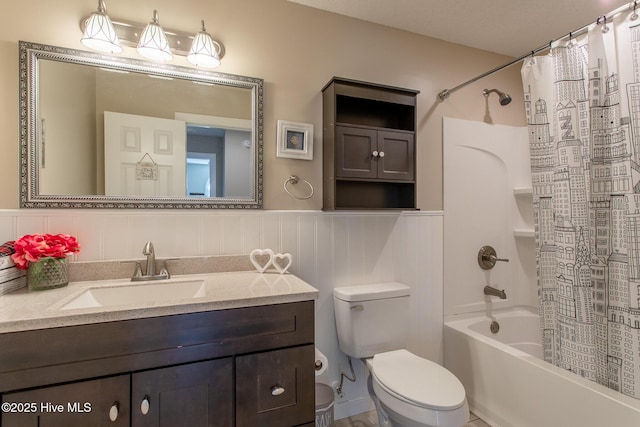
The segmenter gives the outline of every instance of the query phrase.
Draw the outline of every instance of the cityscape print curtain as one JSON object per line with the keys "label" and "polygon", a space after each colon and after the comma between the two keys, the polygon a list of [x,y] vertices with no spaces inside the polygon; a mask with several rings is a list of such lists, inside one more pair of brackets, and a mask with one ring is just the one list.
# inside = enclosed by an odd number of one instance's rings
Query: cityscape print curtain
{"label": "cityscape print curtain", "polygon": [[610,23],[603,20],[593,24],[586,34],[552,47],[550,54],[524,60],[522,70],[529,135],[534,211],[539,303],[545,360],[624,394],[640,399],[640,21],[629,14],[619,14]]}

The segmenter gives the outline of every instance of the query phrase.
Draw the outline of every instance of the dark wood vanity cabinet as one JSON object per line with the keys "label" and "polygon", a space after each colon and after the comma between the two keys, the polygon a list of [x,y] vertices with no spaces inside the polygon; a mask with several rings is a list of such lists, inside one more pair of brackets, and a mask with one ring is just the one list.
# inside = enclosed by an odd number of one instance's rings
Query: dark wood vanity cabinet
{"label": "dark wood vanity cabinet", "polygon": [[[4,334],[0,335],[0,389],[3,405],[0,427],[112,426],[215,427],[262,425],[288,427],[314,424],[315,400],[313,301],[169,316]],[[91,341],[82,338],[93,336]]]}
{"label": "dark wood vanity cabinet", "polygon": [[100,427],[104,426],[125,427],[130,425],[130,419],[129,375],[120,375],[107,378],[75,382],[68,384],[38,388],[30,390],[3,394],[2,400],[1,427],[44,427],[91,426]]}
{"label": "dark wood vanity cabinet", "polygon": [[182,426],[232,426],[234,418],[234,388],[233,357],[226,358],[134,373],[131,377],[132,426],[150,427],[157,426],[165,427]]}
{"label": "dark wood vanity cabinet", "polygon": [[416,159],[416,91],[355,81],[334,77],[323,89],[323,177],[324,191],[323,210],[343,209],[416,209]]}

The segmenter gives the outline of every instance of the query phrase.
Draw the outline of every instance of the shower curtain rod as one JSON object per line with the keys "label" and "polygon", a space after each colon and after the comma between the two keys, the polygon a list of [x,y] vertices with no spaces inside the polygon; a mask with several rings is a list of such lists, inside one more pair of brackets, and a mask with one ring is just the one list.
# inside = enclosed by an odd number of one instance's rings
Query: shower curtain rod
{"label": "shower curtain rod", "polygon": [[[547,44],[541,46],[507,63],[490,70],[471,79],[450,89],[445,89],[438,94],[439,101],[443,101],[448,98],[450,94],[474,82],[511,66],[529,57],[533,57],[537,53],[551,49],[554,42],[560,41],[568,37],[570,40],[574,37],[586,31],[591,24],[590,23],[574,31],[572,31],[554,40],[552,40]],[[609,18],[605,15],[597,18],[595,23],[599,25],[602,19],[603,24],[606,25],[607,21],[618,14],[627,9],[635,11],[638,5],[636,0],[627,5],[619,8],[610,13],[611,18]]]}

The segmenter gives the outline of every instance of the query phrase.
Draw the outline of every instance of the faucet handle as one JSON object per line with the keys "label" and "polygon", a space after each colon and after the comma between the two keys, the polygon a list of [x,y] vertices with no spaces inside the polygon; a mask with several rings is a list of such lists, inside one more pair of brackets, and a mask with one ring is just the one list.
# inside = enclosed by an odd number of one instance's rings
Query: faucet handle
{"label": "faucet handle", "polygon": [[140,277],[143,275],[142,270],[141,264],[139,261],[135,261],[135,264],[134,277]]}
{"label": "faucet handle", "polygon": [[497,261],[508,262],[510,261],[505,258],[498,258],[496,252],[494,248],[490,246],[484,246],[479,250],[477,259],[480,267],[484,270],[488,270],[494,267]]}
{"label": "faucet handle", "polygon": [[135,263],[135,268],[134,273],[132,277],[141,277],[143,276],[141,264],[139,261],[122,261],[120,262],[124,264],[127,263]]}
{"label": "faucet handle", "polygon": [[169,258],[167,259],[163,259],[159,273],[159,275],[163,275],[167,277],[168,278],[170,278],[170,274],[168,270],[167,263],[169,261],[173,261],[178,259],[176,258]]}

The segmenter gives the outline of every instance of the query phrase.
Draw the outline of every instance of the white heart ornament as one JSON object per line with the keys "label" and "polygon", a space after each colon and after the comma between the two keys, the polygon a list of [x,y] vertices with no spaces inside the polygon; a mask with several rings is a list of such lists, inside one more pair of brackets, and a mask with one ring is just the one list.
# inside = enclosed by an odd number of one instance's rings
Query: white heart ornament
{"label": "white heart ornament", "polygon": [[[251,262],[258,272],[262,273],[268,269],[273,262],[274,258],[274,252],[270,249],[255,249],[250,252],[249,257]],[[259,260],[256,259],[257,256],[262,256],[264,255],[268,255],[267,261],[262,265]]]}
{"label": "white heart ornament", "polygon": [[292,255],[288,253],[283,254],[279,253],[274,255],[273,260],[273,265],[280,274],[284,274],[292,264]]}

